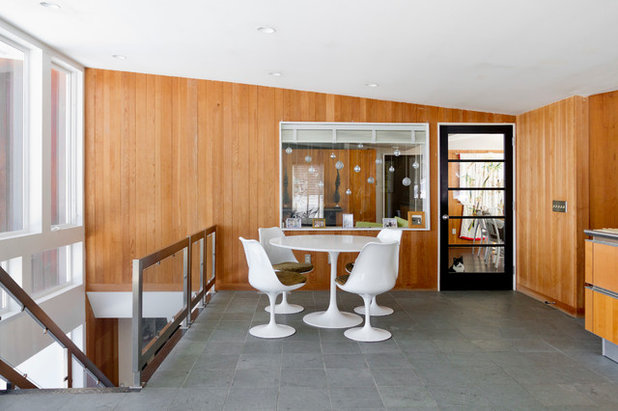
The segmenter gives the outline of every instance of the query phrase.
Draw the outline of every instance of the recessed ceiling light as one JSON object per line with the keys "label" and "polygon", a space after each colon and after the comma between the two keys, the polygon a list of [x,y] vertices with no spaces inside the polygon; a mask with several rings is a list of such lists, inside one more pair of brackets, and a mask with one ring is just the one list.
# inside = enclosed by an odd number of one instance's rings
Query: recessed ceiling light
{"label": "recessed ceiling light", "polygon": [[126,56],[117,54],[112,55],[113,58],[120,60],[126,60],[127,58]]}
{"label": "recessed ceiling light", "polygon": [[60,9],[61,7],[59,4],[51,2],[40,2],[40,5],[47,8]]}
{"label": "recessed ceiling light", "polygon": [[367,88],[368,87],[375,88],[379,86],[377,83],[366,83]]}
{"label": "recessed ceiling light", "polygon": [[283,74],[280,72],[269,72],[271,73],[267,73],[271,76],[275,77],[279,77]]}
{"label": "recessed ceiling light", "polygon": [[272,27],[268,26],[261,26],[257,28],[257,32],[258,31],[265,34],[272,34],[276,32],[276,29]]}

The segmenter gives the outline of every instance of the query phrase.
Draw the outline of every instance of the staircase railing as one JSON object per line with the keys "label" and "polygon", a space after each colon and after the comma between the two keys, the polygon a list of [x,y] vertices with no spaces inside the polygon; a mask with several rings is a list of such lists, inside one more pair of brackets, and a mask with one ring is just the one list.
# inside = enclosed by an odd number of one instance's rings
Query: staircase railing
{"label": "staircase railing", "polygon": [[[0,267],[0,285],[6,292],[11,297],[20,304],[22,311],[26,311],[43,329],[50,336],[62,347],[67,350],[67,379],[68,387],[71,388],[72,382],[72,360],[73,358],[83,366],[96,382],[97,386],[108,387],[114,387],[114,385],[107,377],[75,344],[49,316],[45,312],[11,277],[5,270]],[[17,378],[15,374],[20,374],[7,364],[3,362],[0,365],[0,372],[4,378],[13,384],[21,388],[28,383],[24,380]],[[33,385],[25,388],[38,388],[31,383]],[[14,373],[9,372],[8,368],[12,369]]]}
{"label": "staircase railing", "polygon": [[[210,295],[207,291],[214,290],[216,275],[216,226],[212,226],[151,254],[138,259],[134,259],[132,264],[133,270],[132,286],[133,300],[132,330],[133,336],[133,366],[134,386],[139,387],[148,380],[180,338],[181,334],[181,329],[189,327],[192,321],[193,310],[198,304],[205,305],[208,301]],[[143,346],[143,296],[144,270],[182,251],[183,255],[183,306],[179,312],[175,314],[172,321],[165,325],[152,341]],[[201,240],[199,259],[200,290],[193,294],[191,290],[192,280],[192,245]],[[212,276],[208,280],[206,266],[209,259],[206,250],[208,237],[212,240],[211,245],[212,249],[210,259]]]}

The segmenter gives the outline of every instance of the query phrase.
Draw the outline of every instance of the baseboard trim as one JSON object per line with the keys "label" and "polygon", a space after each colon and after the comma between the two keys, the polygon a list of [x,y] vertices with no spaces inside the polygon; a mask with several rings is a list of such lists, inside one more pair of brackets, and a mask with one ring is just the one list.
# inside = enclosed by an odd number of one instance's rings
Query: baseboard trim
{"label": "baseboard trim", "polygon": [[518,283],[516,290],[532,298],[541,302],[545,302],[548,301],[553,303],[551,305],[560,310],[571,316],[576,317],[582,317],[584,314],[584,307],[578,308],[562,302],[553,297],[544,294],[533,290]]}

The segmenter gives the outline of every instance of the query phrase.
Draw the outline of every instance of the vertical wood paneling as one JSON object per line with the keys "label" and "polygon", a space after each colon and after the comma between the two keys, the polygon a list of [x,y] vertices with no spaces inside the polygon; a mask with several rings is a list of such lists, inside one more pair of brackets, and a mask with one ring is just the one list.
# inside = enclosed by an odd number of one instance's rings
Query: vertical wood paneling
{"label": "vertical wood paneling", "polygon": [[[584,246],[583,230],[588,224],[588,128],[587,99],[580,97],[573,97],[518,116],[517,117],[516,160],[517,180],[517,262],[518,288],[541,298],[555,301],[559,306],[572,313],[583,310]],[[552,213],[552,200],[567,200],[568,213]]]}
{"label": "vertical wood paneling", "polygon": [[[446,121],[513,122],[515,117],[509,116],[315,93],[210,81],[86,69],[86,177],[87,285],[88,290],[113,288],[120,284],[125,289],[131,283],[130,259],[149,253],[206,225],[219,225],[218,244],[219,288],[247,288],[247,268],[237,236],[257,237],[257,227],[277,225],[279,216],[279,121],[430,122],[431,232],[405,232],[402,247],[402,262],[398,288],[436,289],[437,283],[437,191],[437,123]],[[316,287],[327,287],[328,269],[326,263],[318,258],[319,267],[314,275]],[[152,281],[167,284],[178,281],[171,270],[153,270]],[[366,178],[365,172],[349,178]]]}
{"label": "vertical wood paneling", "polygon": [[618,227],[618,173],[618,90],[608,93],[600,94],[589,97],[589,110],[590,150],[589,155],[590,167],[590,229]]}

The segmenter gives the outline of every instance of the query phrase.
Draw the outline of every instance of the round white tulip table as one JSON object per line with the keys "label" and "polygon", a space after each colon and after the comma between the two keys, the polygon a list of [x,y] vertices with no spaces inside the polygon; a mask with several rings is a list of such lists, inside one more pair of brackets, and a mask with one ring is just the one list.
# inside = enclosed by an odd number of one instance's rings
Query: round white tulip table
{"label": "round white tulip table", "polygon": [[274,246],[296,250],[319,252],[327,252],[329,256],[331,268],[330,283],[330,297],[328,309],[324,311],[315,312],[308,314],[303,317],[303,321],[308,324],[316,327],[325,328],[347,328],[356,326],[362,322],[362,317],[356,314],[340,311],[337,305],[336,296],[336,292],[337,288],[335,282],[337,275],[337,262],[339,253],[346,252],[359,252],[367,243],[379,241],[375,237],[363,236],[341,235],[292,235],[273,239],[269,242]]}

